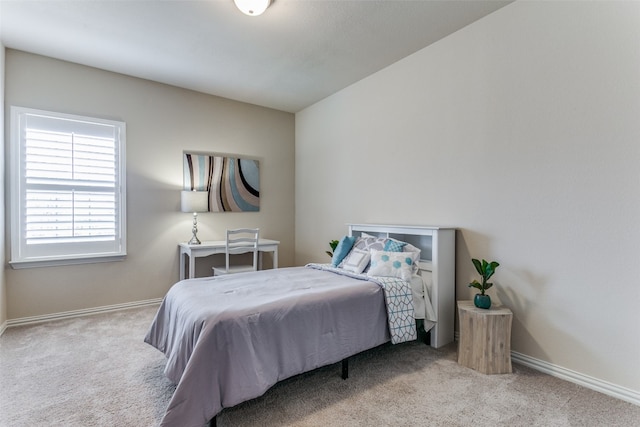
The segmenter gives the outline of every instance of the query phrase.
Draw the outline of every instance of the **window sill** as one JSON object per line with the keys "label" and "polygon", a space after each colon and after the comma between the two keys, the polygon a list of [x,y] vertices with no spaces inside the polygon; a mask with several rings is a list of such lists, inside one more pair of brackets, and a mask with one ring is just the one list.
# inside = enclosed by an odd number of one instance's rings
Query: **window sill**
{"label": "window sill", "polygon": [[69,265],[87,264],[98,263],[123,261],[126,257],[126,254],[120,254],[118,255],[92,257],[74,258],[46,259],[34,260],[10,261],[9,263],[12,269],[24,269],[42,267],[49,267]]}

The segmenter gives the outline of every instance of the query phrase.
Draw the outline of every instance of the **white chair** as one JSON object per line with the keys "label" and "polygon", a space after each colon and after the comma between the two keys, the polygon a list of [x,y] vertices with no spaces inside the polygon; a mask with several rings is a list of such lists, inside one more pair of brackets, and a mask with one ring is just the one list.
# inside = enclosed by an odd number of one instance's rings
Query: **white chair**
{"label": "white chair", "polygon": [[[225,266],[213,267],[213,276],[258,270],[258,251],[259,229],[247,228],[227,230],[226,235],[225,258]],[[248,264],[230,265],[230,261],[231,255],[243,254],[246,253],[253,253],[253,260],[252,264]]]}

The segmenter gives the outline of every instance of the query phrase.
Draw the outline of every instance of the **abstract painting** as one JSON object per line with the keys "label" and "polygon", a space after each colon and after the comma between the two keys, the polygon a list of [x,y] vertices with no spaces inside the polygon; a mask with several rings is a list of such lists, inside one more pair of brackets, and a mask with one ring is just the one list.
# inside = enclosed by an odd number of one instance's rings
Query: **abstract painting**
{"label": "abstract painting", "polygon": [[184,190],[209,191],[209,212],[236,212],[259,211],[260,203],[259,183],[260,179],[258,160],[226,155],[191,153],[184,152],[183,156]]}

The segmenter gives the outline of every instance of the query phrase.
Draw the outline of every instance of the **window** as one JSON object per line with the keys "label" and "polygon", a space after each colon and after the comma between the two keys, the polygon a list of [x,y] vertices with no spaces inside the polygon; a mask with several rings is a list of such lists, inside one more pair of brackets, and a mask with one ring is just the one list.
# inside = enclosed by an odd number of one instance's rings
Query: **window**
{"label": "window", "polygon": [[42,111],[18,107],[11,107],[11,242],[12,246],[11,265],[15,268],[120,260],[126,255],[125,198],[125,123],[121,122]]}

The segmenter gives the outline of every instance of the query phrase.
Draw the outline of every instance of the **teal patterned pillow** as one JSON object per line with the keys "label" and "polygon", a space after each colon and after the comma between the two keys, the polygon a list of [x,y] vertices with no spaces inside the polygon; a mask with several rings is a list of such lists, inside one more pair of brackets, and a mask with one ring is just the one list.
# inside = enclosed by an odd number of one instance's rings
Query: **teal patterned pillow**
{"label": "teal patterned pillow", "polygon": [[393,252],[402,252],[404,247],[407,243],[399,241],[392,239],[388,239],[390,240],[387,240],[384,246],[384,251]]}
{"label": "teal patterned pillow", "polygon": [[370,266],[367,275],[372,276],[395,277],[400,278],[406,281],[410,281],[413,274],[413,267],[419,257],[419,253],[413,252],[394,252],[371,250],[371,257]]}

